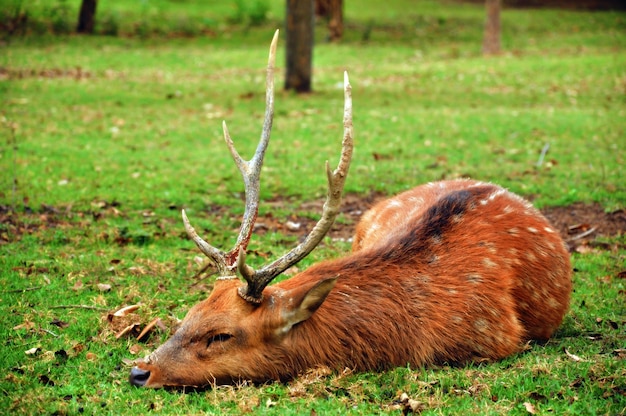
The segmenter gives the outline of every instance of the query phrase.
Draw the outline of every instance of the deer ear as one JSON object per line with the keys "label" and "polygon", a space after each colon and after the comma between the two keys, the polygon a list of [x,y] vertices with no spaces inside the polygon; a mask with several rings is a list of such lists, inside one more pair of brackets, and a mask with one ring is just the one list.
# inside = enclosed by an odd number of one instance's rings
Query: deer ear
{"label": "deer ear", "polygon": [[285,321],[281,332],[285,333],[289,331],[292,326],[311,317],[315,311],[319,308],[335,285],[338,277],[333,277],[319,281],[309,288],[301,288],[293,289],[286,295],[292,299],[283,309],[282,314]]}

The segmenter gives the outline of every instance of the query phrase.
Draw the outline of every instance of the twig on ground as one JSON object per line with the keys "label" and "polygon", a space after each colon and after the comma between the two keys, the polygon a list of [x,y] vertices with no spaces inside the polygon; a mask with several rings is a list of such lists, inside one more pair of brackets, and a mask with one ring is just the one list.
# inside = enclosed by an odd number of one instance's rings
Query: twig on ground
{"label": "twig on ground", "polygon": [[578,240],[583,238],[593,233],[597,230],[597,227],[593,227],[589,229],[566,240],[568,242]]}
{"label": "twig on ground", "polygon": [[44,286],[33,286],[35,287],[31,287],[20,289],[18,289],[8,290],[0,292],[1,293],[18,293],[22,292],[38,290]]}
{"label": "twig on ground", "polygon": [[54,333],[54,332],[47,329],[41,328],[41,330],[55,337],[58,337],[58,334]]}
{"label": "twig on ground", "polygon": [[539,158],[536,164],[537,167],[541,167],[541,166],[543,163],[545,157],[550,147],[550,143],[546,143],[543,147],[540,154]]}
{"label": "twig on ground", "polygon": [[99,306],[85,305],[55,305],[48,308],[53,309],[85,309],[103,311],[108,311],[108,308],[98,307]]}
{"label": "twig on ground", "polygon": [[193,286],[210,277],[217,273],[217,270],[215,269],[210,272],[205,276],[201,278],[199,278],[211,268],[214,268],[214,264],[211,262],[206,262],[199,271],[192,276],[192,280],[194,280],[194,284],[193,282],[190,286]]}

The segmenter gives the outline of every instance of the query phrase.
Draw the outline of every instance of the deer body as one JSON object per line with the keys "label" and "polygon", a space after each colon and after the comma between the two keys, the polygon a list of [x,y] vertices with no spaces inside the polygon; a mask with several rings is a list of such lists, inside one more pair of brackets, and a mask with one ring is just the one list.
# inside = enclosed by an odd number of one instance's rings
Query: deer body
{"label": "deer body", "polygon": [[[245,252],[258,206],[258,177],[271,125],[273,80],[271,76],[276,35],[270,49],[266,115],[262,138],[254,157],[247,162],[238,157],[224,125],[226,141],[246,183],[246,210],[237,245],[225,254],[200,238],[182,212],[186,230],[198,247],[215,263],[220,274],[209,297],[191,309],[172,338],[131,369],[130,383],[149,387],[220,384],[249,380],[260,382],[289,379],[315,366],[366,371],[409,365],[413,367],[443,363],[463,363],[474,360],[497,360],[516,352],[529,339],[547,340],[560,324],[568,308],[571,285],[569,255],[559,235],[529,202],[495,185],[471,180],[442,181],[419,186],[375,205],[358,223],[351,253],[343,258],[322,262],[289,279],[269,286],[271,280],[310,252],[321,241],[337,214],[352,152],[351,98],[347,74],[345,80],[344,138],[340,162],[334,172],[327,167],[329,190],[321,219],[304,241],[283,257],[257,271],[245,265]],[[235,268],[246,281],[235,278]]]}
{"label": "deer body", "polygon": [[[365,214],[357,227],[352,253],[344,258],[320,263],[289,279],[265,288],[262,304],[253,307],[235,294],[242,283],[234,279],[218,281],[211,296],[191,310],[176,335],[164,347],[165,359],[158,350],[150,368],[156,385],[195,385],[231,383],[240,380],[286,380],[320,364],[336,369],[377,370],[395,367],[501,359],[516,352],[528,339],[548,339],[559,325],[568,307],[571,288],[569,256],[558,234],[538,211],[521,198],[494,185],[468,180],[456,180],[423,185],[380,203]],[[294,324],[287,316],[312,287],[336,278],[335,287],[325,288],[325,300],[305,319]],[[207,347],[202,331],[219,323],[217,333],[231,334],[231,339],[214,341],[217,345]],[[183,382],[161,370],[162,380],[158,381],[156,368],[171,368],[175,374],[184,374]],[[199,334],[197,347],[207,355],[194,353],[191,333]]]}

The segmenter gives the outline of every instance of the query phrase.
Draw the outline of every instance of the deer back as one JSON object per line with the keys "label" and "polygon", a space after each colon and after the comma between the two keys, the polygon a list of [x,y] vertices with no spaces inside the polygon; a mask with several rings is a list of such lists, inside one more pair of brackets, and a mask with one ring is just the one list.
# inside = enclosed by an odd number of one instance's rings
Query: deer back
{"label": "deer back", "polygon": [[[526,200],[495,185],[471,180],[455,180],[435,182],[419,186],[377,204],[363,216],[356,229],[353,245],[353,252],[402,239],[401,235],[421,221],[428,210],[436,210],[442,200],[465,190],[476,192],[484,190],[489,194],[477,200],[468,199],[468,206],[451,213],[441,212],[440,218],[444,218],[447,225],[449,238],[443,243],[439,231],[443,221],[432,221],[431,239],[433,256],[446,260],[441,263],[448,273],[464,273],[469,275],[471,269],[479,269],[483,274],[493,269],[503,273],[510,271],[513,275],[512,290],[517,311],[525,329],[525,337],[529,339],[548,339],[559,325],[568,308],[571,289],[571,269],[567,247],[556,230],[551,226],[545,217]],[[477,271],[475,276],[468,277],[467,284],[476,283],[481,279]]]}
{"label": "deer back", "polygon": [[345,258],[321,263],[276,286],[289,289],[333,276],[337,277],[336,284],[320,308],[309,320],[293,330],[287,341],[296,354],[307,356],[307,366],[322,364],[336,368],[342,366],[362,370],[447,362],[461,363],[478,359],[500,359],[516,351],[528,339],[548,339],[560,324],[568,308],[571,285],[569,256],[563,241],[542,215],[525,200],[495,185],[469,180],[439,182],[423,185],[380,203],[365,214],[358,225],[351,255]]}

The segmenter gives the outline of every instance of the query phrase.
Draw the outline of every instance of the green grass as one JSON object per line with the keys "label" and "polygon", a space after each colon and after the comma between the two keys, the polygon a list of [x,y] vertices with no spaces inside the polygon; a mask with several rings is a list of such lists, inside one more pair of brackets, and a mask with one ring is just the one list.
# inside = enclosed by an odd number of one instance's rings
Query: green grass
{"label": "green grass", "polygon": [[[626,408],[624,351],[626,317],[623,273],[626,254],[624,236],[604,239],[596,249],[573,255],[575,288],[571,309],[557,335],[545,345],[530,345],[530,350],[497,363],[455,368],[400,369],[373,374],[308,374],[286,385],[227,387],[187,394],[130,388],[124,359],[143,356],[168,337],[158,330],[145,344],[130,338],[116,339],[105,314],[127,304],[143,304],[136,317],[143,325],[159,316],[168,324],[170,314],[181,319],[191,306],[206,296],[208,281],[192,284],[197,253],[184,234],[178,212],[183,206],[207,240],[222,248],[232,244],[243,208],[241,182],[221,137],[221,119],[225,119],[241,154],[251,155],[258,139],[263,111],[263,76],[268,44],[275,26],[282,27],[283,4],[271,2],[266,23],[256,27],[231,21],[236,7],[227,1],[209,9],[192,2],[149,1],[144,13],[132,2],[102,3],[99,13],[118,16],[121,37],[91,37],[36,35],[12,36],[0,54],[1,145],[0,150],[0,283],[0,340],[0,408],[13,414],[146,414],[238,413],[249,410],[263,414],[374,414],[400,411],[399,396],[405,391],[428,414],[528,414],[524,403],[531,403],[539,414],[623,414]],[[346,2],[346,40],[340,44],[324,44],[324,27],[318,26],[313,94],[303,96],[277,91],[274,131],[263,174],[262,199],[288,198],[284,208],[261,203],[261,211],[285,220],[305,202],[321,199],[325,191],[323,161],[337,159],[341,137],[342,71],[348,69],[353,87],[356,151],[345,191],[365,196],[374,191],[392,194],[431,180],[467,176],[497,182],[543,206],[598,202],[608,211],[626,208],[626,58],[625,15],[616,13],[584,13],[547,10],[507,10],[503,17],[504,56],[486,59],[480,56],[483,7],[426,1],[393,0],[382,10],[373,2]],[[291,246],[293,239],[274,233],[254,237],[250,248],[274,258]],[[349,251],[348,243],[327,241],[299,267]],[[279,47],[277,85],[283,85],[284,36]],[[194,37],[180,35],[180,21],[192,21]],[[33,15],[46,18],[45,2],[33,2]],[[551,144],[544,165],[535,167],[544,144]],[[57,307],[65,305],[91,305],[103,310]],[[210,214],[218,207],[227,207],[225,217]],[[148,30],[138,33],[135,28],[142,17]],[[111,291],[100,291],[98,284],[111,284]],[[250,256],[253,263],[262,264],[262,256]]]}

